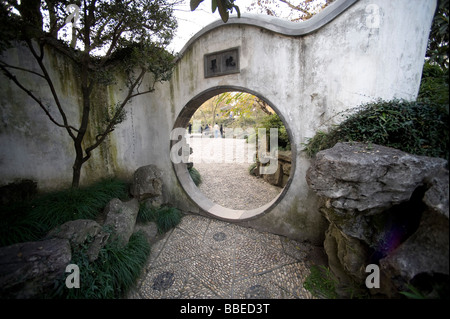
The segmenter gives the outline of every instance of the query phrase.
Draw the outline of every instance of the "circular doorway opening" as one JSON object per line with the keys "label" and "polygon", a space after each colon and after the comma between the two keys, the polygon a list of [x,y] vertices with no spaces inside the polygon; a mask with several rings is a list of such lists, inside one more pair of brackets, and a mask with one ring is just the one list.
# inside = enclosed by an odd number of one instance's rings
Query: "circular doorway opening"
{"label": "circular doorway opening", "polygon": [[[290,131],[281,115],[271,103],[259,95],[239,88],[222,87],[209,90],[192,99],[181,111],[174,126],[178,133],[171,137],[171,151],[178,156],[179,160],[171,160],[178,180],[189,197],[204,211],[219,218],[227,220],[243,220],[256,217],[268,211],[282,199],[290,184],[295,167],[295,161],[291,154],[295,154],[291,140]],[[195,177],[199,173],[201,177],[200,185]]]}

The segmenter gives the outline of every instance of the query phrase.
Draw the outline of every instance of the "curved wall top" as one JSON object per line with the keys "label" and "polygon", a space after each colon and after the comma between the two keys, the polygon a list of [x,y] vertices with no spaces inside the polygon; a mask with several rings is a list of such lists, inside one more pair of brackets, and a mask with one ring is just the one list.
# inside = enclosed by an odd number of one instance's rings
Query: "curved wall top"
{"label": "curved wall top", "polygon": [[306,35],[319,29],[334,19],[352,5],[359,0],[337,0],[306,21],[296,23],[278,18],[265,15],[246,14],[242,14],[240,18],[234,17],[230,17],[229,21],[224,24],[222,20],[218,20],[206,26],[193,36],[185,45],[180,52],[179,55],[181,57],[189,46],[199,38],[205,34],[217,28],[232,25],[246,25],[260,27],[272,32],[289,36],[299,36]]}

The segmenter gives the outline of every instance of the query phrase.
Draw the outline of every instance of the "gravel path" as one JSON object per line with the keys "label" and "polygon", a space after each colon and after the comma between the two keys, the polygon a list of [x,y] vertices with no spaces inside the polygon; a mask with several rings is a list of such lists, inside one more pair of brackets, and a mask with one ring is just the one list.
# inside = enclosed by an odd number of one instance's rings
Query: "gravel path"
{"label": "gravel path", "polygon": [[191,138],[189,143],[193,150],[190,160],[194,162],[194,167],[200,172],[202,179],[199,189],[210,199],[214,202],[222,206],[233,209],[252,209],[257,208],[269,202],[273,199],[281,192],[282,188],[274,186],[266,182],[261,178],[250,175],[248,169],[252,162],[252,152],[248,158],[248,151],[249,145],[242,139],[224,139],[202,138]]}

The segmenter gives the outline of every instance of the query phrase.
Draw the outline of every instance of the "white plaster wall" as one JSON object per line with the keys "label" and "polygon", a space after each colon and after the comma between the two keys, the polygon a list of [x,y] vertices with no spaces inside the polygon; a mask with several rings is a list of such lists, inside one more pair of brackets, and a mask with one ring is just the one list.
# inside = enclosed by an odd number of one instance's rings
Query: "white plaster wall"
{"label": "white plaster wall", "polygon": [[[318,129],[322,129],[339,119],[333,117],[340,112],[377,99],[403,98],[409,100],[415,99],[418,91],[429,29],[435,6],[433,1],[379,1],[359,1],[331,22],[315,32],[304,36],[294,37],[277,34],[258,27],[235,25],[225,25],[212,30],[196,39],[186,50],[178,64],[171,82],[160,87],[156,95],[161,109],[166,110],[169,121],[166,128],[171,130],[177,115],[190,100],[211,88],[231,85],[245,88],[266,98],[277,109],[291,131],[293,142],[297,147],[296,168],[289,189],[279,204],[263,217],[244,223],[255,227],[273,231],[303,240],[321,241],[322,232],[317,230],[325,225],[317,209],[317,200],[307,187],[305,176],[309,163],[300,150],[307,137],[312,137]],[[241,73],[204,79],[203,58],[206,54],[239,46]],[[168,153],[155,155],[155,163],[159,163],[166,171],[171,172],[171,164]],[[169,186],[180,189],[171,176]]]}
{"label": "white plaster wall", "polygon": [[[38,181],[40,189],[54,189],[70,185],[72,174],[72,166],[75,153],[72,146],[70,137],[63,128],[58,127],[52,123],[35,101],[30,98],[11,81],[0,75],[0,185],[4,185],[19,179],[30,179]],[[78,120],[79,116],[80,103],[76,80],[69,63],[56,55],[50,54],[47,50],[46,55],[50,58],[44,60],[49,70],[50,76],[55,79],[54,84],[56,91],[60,92],[61,103],[65,107],[68,121]],[[57,121],[62,122],[53,102],[49,88],[41,79],[32,74],[21,72],[15,72],[24,86],[32,89],[36,96],[42,97],[43,103],[50,106],[49,111]],[[39,72],[38,67],[34,64],[34,60],[28,50],[22,47],[18,47],[6,51],[3,56],[10,63]],[[66,77],[65,81],[60,80],[62,73]]]}

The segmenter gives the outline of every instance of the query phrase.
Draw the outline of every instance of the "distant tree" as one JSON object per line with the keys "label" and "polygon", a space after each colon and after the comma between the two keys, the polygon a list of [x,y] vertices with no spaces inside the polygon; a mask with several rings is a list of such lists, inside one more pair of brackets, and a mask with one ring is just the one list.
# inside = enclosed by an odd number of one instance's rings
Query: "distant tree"
{"label": "distant tree", "polygon": [[[257,13],[266,14],[270,16],[274,16],[294,21],[307,20],[334,1],[335,0],[254,0],[247,9],[251,11],[255,11]],[[218,7],[219,13],[223,21],[227,22],[229,18],[229,14],[236,10],[239,18],[240,16],[240,10],[238,6],[234,4],[237,0],[211,0],[213,14]],[[190,0],[191,10],[193,11],[205,0]]]}
{"label": "distant tree", "polygon": [[217,122],[216,119],[217,114],[224,116],[228,119],[233,115],[233,122],[227,125],[234,127],[246,126],[246,124],[256,122],[262,113],[270,115],[274,112],[267,103],[256,96],[245,92],[224,92],[208,100],[199,107],[193,116],[194,119],[202,118],[204,122],[209,124]]}
{"label": "distant tree", "polygon": [[426,54],[427,60],[432,64],[436,64],[440,66],[442,70],[448,74],[449,64],[449,0],[440,0],[439,5],[437,9],[433,20],[432,25],[430,32],[428,44]]}
{"label": "distant tree", "polygon": [[[79,187],[82,165],[90,158],[93,150],[97,148],[125,117],[126,113],[125,107],[133,97],[152,92],[157,82],[168,80],[171,74],[174,57],[164,49],[173,37],[176,26],[171,0],[148,0],[130,1],[108,0],[46,1],[34,0],[22,1],[13,0],[0,2],[0,54],[0,71],[36,102],[52,123],[66,131],[73,141],[75,156],[73,167],[72,187]],[[73,62],[79,75],[82,106],[80,122],[70,124],[66,115],[67,110],[61,99],[62,93],[58,92],[45,62],[49,48],[56,50]],[[92,91],[96,88],[114,83],[118,68],[123,70],[127,77],[128,89],[123,100],[109,106],[106,117],[96,132],[92,132],[95,137],[92,142],[85,139],[91,118],[91,112],[94,107],[101,107],[93,102]],[[39,72],[20,65],[12,65],[6,57],[7,49],[18,44],[24,44],[37,64]],[[39,81],[48,86],[51,92],[53,105],[47,105],[42,96],[38,96],[32,87],[26,87],[22,81],[24,75],[35,77]],[[142,87],[145,74],[150,74],[152,79],[148,87]],[[69,33],[68,26],[72,27]]]}
{"label": "distant tree", "polygon": [[336,0],[253,0],[249,7],[247,8],[249,11],[253,11],[257,13],[265,14],[289,20],[294,22],[307,20],[322,10]]}
{"label": "distant tree", "polygon": [[449,24],[449,0],[440,0],[439,5],[434,16],[430,32],[422,75],[420,88],[418,96],[419,99],[425,99],[434,103],[443,104],[447,105],[448,111],[449,97],[449,32],[448,28]]}

